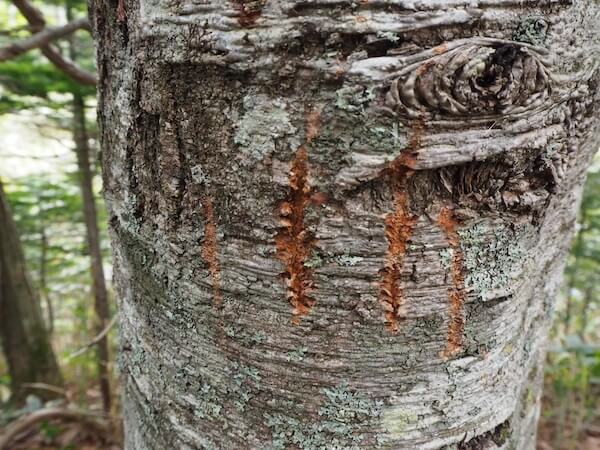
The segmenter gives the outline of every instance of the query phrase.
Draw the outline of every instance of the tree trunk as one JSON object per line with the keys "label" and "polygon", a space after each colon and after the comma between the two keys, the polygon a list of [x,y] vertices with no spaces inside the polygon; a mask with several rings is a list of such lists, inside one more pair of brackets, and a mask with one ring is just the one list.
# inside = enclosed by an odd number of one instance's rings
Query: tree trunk
{"label": "tree trunk", "polygon": [[11,400],[18,403],[31,393],[43,398],[54,397],[51,390],[33,390],[26,384],[41,383],[62,387],[63,381],[44,323],[39,300],[33,287],[28,273],[18,233],[1,183],[0,184],[0,336],[11,379]]}
{"label": "tree trunk", "polygon": [[[110,309],[102,258],[96,201],[93,189],[94,172],[91,168],[89,139],[86,122],[84,96],[78,91],[73,91],[73,100],[72,104],[73,112],[73,138],[75,146],[80,185],[83,202],[83,209],[86,231],[86,238],[91,264],[90,268],[94,300],[95,328],[96,335],[101,335],[110,321]],[[97,342],[98,373],[103,409],[107,414],[111,409],[110,373],[109,368],[109,350],[107,332]],[[77,61],[77,52],[75,36],[71,35],[69,39],[69,56],[72,61]],[[74,20],[73,13],[75,6],[74,1],[68,0],[65,6],[67,19],[70,23]]]}
{"label": "tree trunk", "polygon": [[[84,100],[81,94],[73,93],[73,124],[74,138],[80,184],[83,201],[83,208],[86,230],[86,240],[91,262],[90,268],[91,272],[94,301],[95,321],[95,334],[100,334],[110,321],[108,298],[102,261],[96,204],[93,189],[93,175],[90,165],[90,156],[89,141],[86,128]],[[111,408],[110,379],[108,367],[109,361],[108,339],[106,335],[97,342],[98,371],[103,408],[105,412],[109,412]]]}
{"label": "tree trunk", "polygon": [[91,10],[97,39],[104,178],[115,252],[115,280],[121,296],[121,366],[127,449],[199,448],[208,449],[503,448],[534,449],[547,331],[569,244],[586,169],[597,143],[600,3],[590,0],[378,1],[292,0],[120,1],[96,0]]}

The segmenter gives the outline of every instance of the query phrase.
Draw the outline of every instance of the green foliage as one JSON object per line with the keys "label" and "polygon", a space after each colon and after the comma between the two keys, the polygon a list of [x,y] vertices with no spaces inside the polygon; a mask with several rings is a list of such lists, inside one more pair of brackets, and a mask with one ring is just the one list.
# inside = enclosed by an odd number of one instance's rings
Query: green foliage
{"label": "green foliage", "polygon": [[578,229],[565,274],[565,285],[562,300],[553,329],[553,344],[550,350],[546,367],[544,403],[541,430],[545,440],[552,442],[552,447],[558,449],[576,449],[580,447],[583,431],[590,426],[596,426],[600,420],[600,413],[597,408],[597,400],[600,396],[600,286],[598,282],[600,271],[600,163],[596,162],[589,173],[583,196]]}
{"label": "green foliage", "polygon": [[[58,109],[66,107],[71,98],[58,95],[73,93],[88,97],[96,95],[94,87],[80,85],[48,61],[39,50],[33,50],[25,54],[0,64],[0,114],[42,106]],[[87,70],[94,71],[94,53],[92,39],[88,31],[79,30],[69,37],[53,42],[54,46],[60,49],[64,55],[71,55],[78,65]],[[0,30],[16,30],[0,36],[0,47],[16,40],[25,38],[30,35],[26,28],[27,22],[22,16],[14,14],[14,9],[9,2],[0,6]],[[87,12],[86,2],[79,0],[50,0],[35,5],[45,11],[49,9],[55,13],[59,9],[69,9],[68,13],[72,18],[85,16]],[[46,14],[49,24],[56,25],[50,20],[56,14]]]}
{"label": "green foliage", "polygon": [[[80,192],[72,173],[53,174],[54,181],[35,175],[15,180],[5,180],[5,189],[21,238],[28,265],[29,272],[42,300],[42,304],[48,318],[48,303],[52,304],[54,315],[54,334],[59,336],[58,355],[64,357],[77,350],[92,337],[94,316],[88,255],[86,245]],[[96,377],[97,366],[94,352],[89,351],[71,360],[62,360],[63,371],[66,379],[79,388],[75,391],[83,398],[90,384]],[[106,234],[106,214],[101,204],[99,208],[103,250],[106,260],[109,260],[108,238]]]}
{"label": "green foliage", "polygon": [[41,98],[49,101],[49,105],[56,108],[64,107],[64,102],[50,101],[50,95],[60,93],[64,94],[76,92],[85,95],[93,95],[94,91],[93,87],[81,86],[41,57],[37,52],[32,51],[13,60],[7,61],[0,65],[0,81],[3,87],[14,97],[24,96]]}

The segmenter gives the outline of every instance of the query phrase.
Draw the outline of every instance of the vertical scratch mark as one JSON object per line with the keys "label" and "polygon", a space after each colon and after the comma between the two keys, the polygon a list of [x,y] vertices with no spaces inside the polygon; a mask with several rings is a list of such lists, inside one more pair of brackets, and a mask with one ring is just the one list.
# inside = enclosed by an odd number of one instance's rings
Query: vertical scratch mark
{"label": "vertical scratch mark", "polygon": [[387,171],[390,178],[394,201],[394,211],[385,217],[385,234],[388,241],[388,247],[385,264],[381,272],[382,276],[380,284],[380,297],[385,313],[386,326],[391,333],[397,333],[399,329],[399,324],[405,317],[405,297],[400,282],[408,242],[414,231],[417,220],[409,211],[409,200],[407,190],[407,181],[413,173],[414,158],[421,145],[422,137],[424,130],[424,122],[420,119],[415,125],[407,148],[400,156],[393,161]]}
{"label": "vertical scratch mark", "polygon": [[287,285],[287,296],[293,308],[293,324],[298,325],[302,316],[307,315],[316,301],[309,295],[313,287],[312,272],[304,263],[308,260],[315,243],[315,238],[305,227],[305,210],[308,204],[312,202],[312,191],[308,181],[309,168],[307,147],[319,133],[320,119],[320,110],[312,110],[307,114],[306,135],[306,142],[298,148],[291,166],[289,182],[290,190],[287,199],[280,204],[279,208],[280,222],[282,226],[275,237],[277,256],[285,265],[284,275]]}
{"label": "vertical scratch mark", "polygon": [[466,292],[464,284],[464,257],[460,245],[459,235],[456,230],[457,222],[451,209],[443,207],[439,215],[438,222],[441,228],[445,233],[448,242],[453,251],[451,268],[452,276],[452,287],[448,289],[450,304],[450,319],[447,343],[447,347],[442,355],[445,359],[453,356],[462,351],[464,342],[464,328],[465,324],[464,311],[464,306],[466,298]]}
{"label": "vertical scratch mark", "polygon": [[255,24],[260,17],[267,0],[233,0],[233,4],[238,13],[238,23],[243,27],[249,27]]}
{"label": "vertical scratch mark", "polygon": [[202,245],[202,256],[208,266],[208,270],[211,276],[211,280],[212,284],[214,301],[214,306],[220,306],[222,302],[221,281],[221,275],[218,244],[217,233],[217,229],[214,212],[214,206],[211,198],[207,196],[203,196],[201,201],[206,221],[205,226],[205,230],[204,241]]}

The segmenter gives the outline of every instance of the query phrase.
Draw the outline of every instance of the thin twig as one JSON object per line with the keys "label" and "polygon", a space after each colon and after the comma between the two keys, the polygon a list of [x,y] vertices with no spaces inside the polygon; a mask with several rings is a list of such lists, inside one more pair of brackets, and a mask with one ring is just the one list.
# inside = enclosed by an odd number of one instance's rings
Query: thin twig
{"label": "thin twig", "polygon": [[88,350],[95,345],[105,337],[113,326],[114,326],[118,319],[118,315],[115,315],[102,331],[82,348],[66,357],[67,361],[68,361],[84,353]]}
{"label": "thin twig", "polygon": [[[54,45],[47,44],[40,47],[41,52],[58,68],[64,72],[69,76],[80,83],[87,85],[96,85],[97,81],[96,75],[81,68],[72,61],[64,57]],[[17,8],[30,24],[35,33],[43,31],[46,25],[43,15],[40,10],[27,0],[12,0]]]}
{"label": "thin twig", "polygon": [[26,388],[39,389],[45,390],[56,393],[64,397],[66,396],[66,391],[62,388],[44,383],[34,382],[36,383],[23,383],[22,386]]}
{"label": "thin twig", "polygon": [[0,48],[0,62],[6,61],[14,58],[32,49],[46,46],[55,40],[68,35],[80,29],[89,29],[90,26],[87,18],[80,18],[60,27],[45,28],[29,37],[12,43],[4,47]]}

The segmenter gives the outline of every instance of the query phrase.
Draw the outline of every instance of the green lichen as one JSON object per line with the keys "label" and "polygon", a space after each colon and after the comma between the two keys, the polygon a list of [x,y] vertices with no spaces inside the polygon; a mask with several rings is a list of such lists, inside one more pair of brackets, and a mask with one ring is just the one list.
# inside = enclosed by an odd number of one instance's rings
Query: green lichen
{"label": "green lichen", "polygon": [[523,20],[519,24],[513,35],[513,40],[539,46],[544,45],[547,36],[547,32],[549,27],[547,22],[543,19],[538,17],[531,17]]}
{"label": "green lichen", "polygon": [[452,261],[454,256],[454,252],[452,248],[445,248],[440,251],[439,254],[442,265],[446,270],[450,270],[452,266]]}
{"label": "green lichen", "polygon": [[204,418],[210,417],[215,418],[219,417],[222,407],[219,403],[219,398],[214,388],[206,382],[202,382],[199,389],[199,405],[195,408],[194,413],[197,417]]}
{"label": "green lichen", "polygon": [[229,386],[228,391],[229,398],[235,398],[234,403],[237,409],[242,412],[244,411],[249,401],[253,398],[255,394],[260,388],[261,376],[259,370],[254,367],[245,365],[237,362],[233,362],[230,367],[226,370],[227,374],[232,378],[232,384]]}
{"label": "green lichen", "polygon": [[360,393],[350,389],[346,382],[334,387],[323,389],[324,399],[321,407],[318,412],[319,418],[311,422],[301,421],[293,417],[280,413],[264,415],[272,434],[272,445],[275,450],[283,450],[293,445],[302,450],[311,450],[325,448],[333,450],[357,450],[365,448],[379,448],[385,440],[375,438],[375,442],[369,442],[369,435],[360,431],[365,427],[374,426],[381,416],[382,402],[372,400]]}
{"label": "green lichen", "polygon": [[416,415],[412,413],[399,408],[393,408],[388,410],[387,409],[383,417],[383,423],[386,429],[392,437],[401,438],[409,426],[415,424],[418,419]]}
{"label": "green lichen", "polygon": [[286,358],[289,362],[290,361],[298,362],[303,360],[308,350],[306,347],[302,347],[298,348],[293,351],[288,352]]}
{"label": "green lichen", "polygon": [[484,224],[478,224],[470,228],[458,232],[461,239],[460,245],[464,256],[464,263],[466,271],[465,286],[478,294],[484,301],[502,295],[508,295],[510,291],[510,283],[515,277],[515,273],[522,265],[526,252],[523,240],[527,230],[523,227],[514,231],[505,227],[496,227],[489,230]]}
{"label": "green lichen", "polygon": [[336,254],[328,252],[325,254],[313,250],[308,260],[304,262],[304,266],[311,268],[318,268],[323,266],[328,263],[334,263],[343,266],[354,266],[361,262],[364,258],[357,256],[353,256],[347,253],[343,254]]}
{"label": "green lichen", "polygon": [[367,106],[370,102],[376,98],[375,87],[365,88],[358,86],[347,86],[349,87],[344,87],[336,91],[336,100],[335,104],[338,109],[353,113],[364,113]]}
{"label": "green lichen", "polygon": [[355,266],[365,258],[357,256],[352,256],[349,254],[345,254],[341,255],[337,255],[332,258],[337,264],[344,266]]}
{"label": "green lichen", "polygon": [[378,38],[387,40],[391,42],[396,43],[400,40],[400,36],[396,33],[387,31],[378,31],[377,34],[376,34]]}
{"label": "green lichen", "polygon": [[[331,112],[335,119],[324,122],[318,140],[318,148],[311,153],[311,158],[316,158],[315,153],[320,153],[324,164],[330,164],[332,152],[341,154],[344,158],[338,160],[332,170],[347,170],[356,164],[355,156],[367,153],[376,155],[383,165],[388,161],[394,160],[407,145],[407,133],[396,118],[386,116],[375,108],[371,108],[368,103],[369,95],[352,100],[345,97],[339,91],[335,100],[337,104],[336,111]],[[347,131],[343,133],[339,133],[340,128]],[[345,92],[345,87],[341,91]]]}
{"label": "green lichen", "polygon": [[243,328],[232,325],[227,325],[224,329],[227,336],[238,341],[247,347],[252,347],[258,344],[261,344],[265,342],[268,336],[263,331],[259,331],[255,333],[250,332]]}
{"label": "green lichen", "polygon": [[312,250],[310,257],[302,264],[306,267],[311,268],[318,268],[323,266],[324,262],[323,258],[321,254],[314,250]]}
{"label": "green lichen", "polygon": [[296,134],[297,129],[292,125],[284,102],[279,100],[272,100],[263,95],[250,94],[243,98],[243,103],[246,113],[238,123],[233,142],[240,145],[240,149],[248,158],[249,163],[260,160],[273,153],[276,147],[276,140]]}

